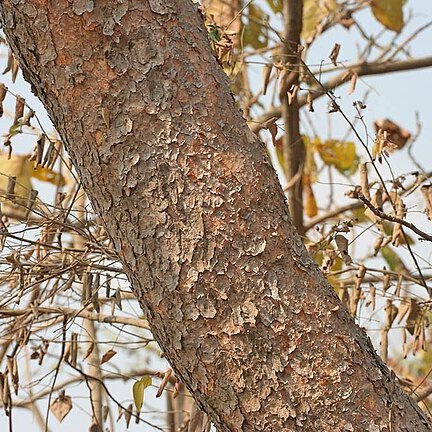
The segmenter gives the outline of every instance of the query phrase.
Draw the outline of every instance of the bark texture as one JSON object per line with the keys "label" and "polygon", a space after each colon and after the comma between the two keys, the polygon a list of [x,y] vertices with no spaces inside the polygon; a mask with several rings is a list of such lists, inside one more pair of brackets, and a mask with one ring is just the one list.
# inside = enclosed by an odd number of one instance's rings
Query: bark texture
{"label": "bark texture", "polygon": [[201,15],[190,0],[83,1],[3,0],[0,4],[1,21],[11,47],[19,59],[26,78],[42,100],[65,143],[93,205],[104,221],[156,338],[177,373],[221,431],[431,431],[431,425],[413,401],[400,389],[373,349],[365,334],[356,326],[306,252],[289,219],[285,199],[262,143],[247,127],[236,106],[223,74],[210,50]]}

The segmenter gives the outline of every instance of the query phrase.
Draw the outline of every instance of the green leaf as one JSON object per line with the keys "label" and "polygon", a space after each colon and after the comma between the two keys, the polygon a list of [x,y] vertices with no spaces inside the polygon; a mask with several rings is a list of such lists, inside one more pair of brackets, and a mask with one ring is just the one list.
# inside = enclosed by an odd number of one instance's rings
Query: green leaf
{"label": "green leaf", "polygon": [[268,20],[269,18],[260,7],[250,4],[248,8],[248,23],[244,27],[243,44],[248,45],[256,49],[262,48],[268,46],[269,39],[268,32]]}
{"label": "green leaf", "polygon": [[209,24],[208,27],[208,35],[211,42],[215,43],[220,41],[221,40],[221,36],[222,30],[219,25],[213,24]]}
{"label": "green leaf", "polygon": [[140,380],[135,382],[132,389],[134,402],[136,407],[137,411],[140,411],[142,407],[144,400],[144,390],[152,384],[152,377],[147,375],[144,375]]}
{"label": "green leaf", "polygon": [[385,27],[396,32],[400,32],[404,25],[403,8],[404,0],[373,0],[371,3],[371,9],[373,14],[378,21]]}
{"label": "green leaf", "polygon": [[385,246],[385,247],[381,249],[381,253],[384,259],[389,266],[392,271],[400,271],[406,268],[402,260],[394,250],[388,246]]}

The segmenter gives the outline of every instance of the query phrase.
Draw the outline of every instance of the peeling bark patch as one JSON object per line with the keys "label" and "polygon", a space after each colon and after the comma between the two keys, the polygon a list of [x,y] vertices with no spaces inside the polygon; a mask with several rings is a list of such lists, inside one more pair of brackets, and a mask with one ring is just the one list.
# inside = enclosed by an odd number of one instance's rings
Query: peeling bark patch
{"label": "peeling bark patch", "polygon": [[166,0],[148,0],[149,5],[151,10],[156,13],[162,15],[166,14],[170,12],[173,12],[173,7],[168,4]]}
{"label": "peeling bark patch", "polygon": [[78,15],[81,15],[86,12],[92,12],[94,7],[94,1],[92,0],[73,0],[72,7],[73,12]]}

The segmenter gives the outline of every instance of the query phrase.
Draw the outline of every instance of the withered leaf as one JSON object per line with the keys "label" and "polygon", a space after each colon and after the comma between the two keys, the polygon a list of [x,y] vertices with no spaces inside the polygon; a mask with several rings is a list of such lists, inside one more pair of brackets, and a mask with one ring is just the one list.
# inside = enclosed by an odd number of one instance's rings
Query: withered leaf
{"label": "withered leaf", "polygon": [[55,417],[56,417],[59,422],[62,422],[63,420],[71,410],[73,406],[71,398],[63,393],[62,393],[51,403],[50,410]]}
{"label": "withered leaf", "polygon": [[329,57],[332,62],[335,65],[333,66],[337,66],[337,60],[341,47],[341,45],[337,43],[336,42],[331,52]]}
{"label": "withered leaf", "polygon": [[118,353],[114,350],[111,349],[104,353],[101,359],[101,364],[102,364],[107,362],[117,354]]}

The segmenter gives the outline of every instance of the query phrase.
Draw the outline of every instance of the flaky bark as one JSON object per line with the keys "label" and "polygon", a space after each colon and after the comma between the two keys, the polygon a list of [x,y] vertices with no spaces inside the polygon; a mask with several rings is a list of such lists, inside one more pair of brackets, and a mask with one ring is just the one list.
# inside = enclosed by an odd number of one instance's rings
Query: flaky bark
{"label": "flaky bark", "polygon": [[141,0],[125,2],[92,1],[4,0],[0,3],[1,20],[7,37],[37,95],[41,98],[65,143],[96,210],[102,217],[156,338],[177,373],[221,431],[427,431],[432,427],[413,401],[401,391],[373,349],[365,334],[356,326],[306,252],[290,222],[283,194],[262,144],[248,128],[237,109],[224,76],[210,50],[200,14],[190,0]]}

